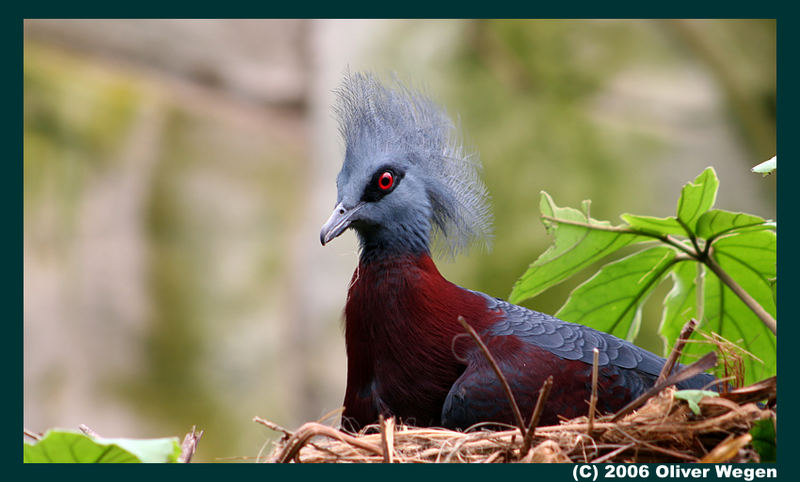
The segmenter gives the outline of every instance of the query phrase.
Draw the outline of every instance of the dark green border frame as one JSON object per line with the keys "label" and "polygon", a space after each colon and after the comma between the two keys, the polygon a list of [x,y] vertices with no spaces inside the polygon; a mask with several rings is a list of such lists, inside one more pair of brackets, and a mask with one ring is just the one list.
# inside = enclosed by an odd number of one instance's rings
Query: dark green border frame
{"label": "dark green border frame", "polygon": [[[494,3],[472,6],[456,5],[460,10],[437,4],[402,4],[405,8],[392,11],[384,4],[378,9],[336,2],[297,6],[284,3],[252,4],[245,8],[230,4],[214,5],[160,3],[156,9],[153,4],[76,4],[72,2],[48,2],[18,6],[20,16],[7,16],[4,20],[8,65],[14,65],[4,78],[17,114],[23,112],[23,86],[19,68],[23,61],[23,22],[25,18],[238,18],[246,17],[291,18],[462,18],[481,17],[504,18],[572,18],[576,17],[623,18],[708,18],[777,18],[777,38],[778,144],[782,161],[777,180],[777,217],[783,224],[779,241],[778,271],[779,275],[778,298],[791,300],[797,288],[794,272],[800,254],[796,248],[800,243],[792,213],[796,203],[792,195],[798,171],[796,149],[791,141],[799,109],[795,109],[798,89],[796,35],[800,22],[786,15],[788,8],[777,8],[777,2],[736,4],[711,2],[676,2],[646,5],[648,12],[605,3],[593,3],[583,6],[571,3],[560,9],[553,5],[520,3],[500,11]],[[459,465],[369,466],[286,466],[251,464],[208,464],[141,466],[101,466],[23,465],[19,436],[20,424],[13,414],[22,415],[23,372],[22,368],[23,308],[23,270],[22,249],[23,207],[22,122],[17,118],[6,125],[7,147],[18,153],[6,161],[2,197],[3,217],[10,229],[1,237],[3,250],[8,255],[5,262],[4,306],[9,308],[8,325],[13,334],[3,353],[19,391],[9,390],[5,398],[10,408],[5,431],[7,461],[17,465],[26,480],[38,480],[42,477],[109,477],[134,480],[153,476],[155,471],[166,478],[216,476],[222,471],[248,471],[243,476],[287,480],[306,479],[392,477],[464,477],[468,479],[511,477],[519,481],[534,480],[561,481],[573,480],[571,464],[508,465],[487,467]],[[794,480],[798,473],[794,457],[799,417],[794,408],[797,395],[793,347],[798,332],[793,305],[789,302],[778,302],[779,319],[790,320],[782,324],[778,341],[778,378],[783,409],[778,427],[778,480]],[[650,480],[678,480],[656,478],[652,464]],[[377,16],[374,10],[385,10]],[[713,476],[705,480],[718,480]]]}

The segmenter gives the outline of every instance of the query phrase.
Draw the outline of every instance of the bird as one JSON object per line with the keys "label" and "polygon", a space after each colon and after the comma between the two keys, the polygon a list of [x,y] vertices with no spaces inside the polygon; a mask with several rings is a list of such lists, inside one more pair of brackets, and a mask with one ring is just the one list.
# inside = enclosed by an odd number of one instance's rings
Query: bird
{"label": "bird", "polygon": [[[483,293],[458,286],[442,277],[432,257],[440,252],[452,256],[475,244],[489,245],[493,233],[488,191],[481,178],[482,165],[476,154],[465,149],[459,130],[443,108],[421,89],[412,88],[394,76],[386,83],[370,72],[347,72],[337,92],[334,110],[344,144],[344,160],[336,178],[337,194],[335,209],[319,231],[323,247],[348,229],[355,230],[359,244],[358,262],[348,287],[344,315],[347,373],[341,426],[352,433],[377,422],[380,416],[393,417],[409,425],[465,430],[479,423],[515,424],[513,409],[496,374],[475,342],[467,337],[458,317],[462,317],[480,336],[502,372],[522,413],[532,413],[540,387],[552,375],[553,384],[540,416],[540,424],[556,424],[560,417],[572,418],[588,414],[594,347],[599,351],[597,411],[613,413],[652,387],[665,363],[665,359],[613,335],[522,307]],[[704,388],[716,379],[704,372],[679,384],[677,388]]]}

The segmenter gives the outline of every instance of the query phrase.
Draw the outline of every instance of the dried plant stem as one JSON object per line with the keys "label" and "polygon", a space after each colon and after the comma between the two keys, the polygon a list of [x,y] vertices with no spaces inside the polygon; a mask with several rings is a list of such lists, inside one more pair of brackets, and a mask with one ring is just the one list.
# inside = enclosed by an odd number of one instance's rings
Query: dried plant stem
{"label": "dried plant stem", "polygon": [[274,431],[283,433],[285,438],[291,437],[295,433],[275,423],[257,416],[256,415],[253,419],[254,422],[261,424]]}
{"label": "dried plant stem", "polygon": [[283,450],[278,456],[276,461],[280,463],[287,463],[294,459],[299,453],[303,446],[307,444],[310,439],[316,436],[323,436],[339,440],[355,447],[363,449],[382,457],[384,453],[380,447],[356,437],[352,436],[333,428],[313,422],[302,425],[287,441]]}
{"label": "dried plant stem", "polygon": [[79,429],[85,434],[91,437],[96,438],[102,438],[99,434],[84,424],[79,424]]}
{"label": "dried plant stem", "polygon": [[[375,429],[351,436],[317,423],[306,424],[294,433],[278,428],[280,432],[292,434],[279,441],[270,461],[384,463],[390,452],[392,462],[415,463],[460,462],[465,463],[512,462],[610,462],[663,463],[709,461],[748,462],[749,452],[739,450],[749,441],[747,432],[756,420],[774,419],[776,413],[750,402],[739,404],[730,399],[706,398],[699,402],[703,410],[698,418],[689,416],[689,407],[672,396],[675,389],[671,387],[647,402],[646,407],[615,423],[609,422],[610,416],[596,418],[593,435],[587,437],[588,417],[584,416],[558,425],[536,427],[536,423],[531,424],[526,434],[531,445],[526,452],[520,449],[519,429],[512,426],[502,431],[480,432],[466,432],[401,425],[393,427],[393,418],[385,419],[369,428]],[[725,395],[738,399],[759,400],[766,398],[775,391],[775,378],[751,386],[735,390]],[[545,381],[539,393],[539,407],[546,399],[549,382]],[[720,442],[721,433],[732,434],[729,438]],[[264,425],[274,429],[277,425],[264,421]],[[523,450],[527,441],[523,437]]]}
{"label": "dried plant stem", "polygon": [[536,404],[526,433],[523,439],[523,444],[520,453],[520,457],[524,457],[531,448],[536,426],[538,425],[544,405],[548,397],[553,384],[553,377],[551,374],[545,381],[540,389]]}
{"label": "dried plant stem", "polygon": [[526,435],[527,431],[518,405],[515,399],[508,383],[499,366],[491,354],[486,346],[475,331],[466,321],[462,316],[458,316],[458,321],[470,335],[477,344],[485,357],[495,372],[503,387],[507,398],[511,406],[519,429],[523,437]]}
{"label": "dried plant stem", "polygon": [[196,432],[196,426],[192,426],[191,432],[187,433],[183,440],[181,453],[179,460],[184,463],[189,463],[197,449],[197,446],[205,431]]}
{"label": "dried plant stem", "polygon": [[737,437],[732,434],[725,439],[700,460],[701,463],[722,463],[727,462],[737,455],[739,451],[752,441],[752,434],[746,433]]}
{"label": "dried plant stem", "polygon": [[649,390],[628,404],[615,414],[611,421],[615,422],[624,416],[640,407],[650,398],[668,386],[676,384],[693,377],[716,365],[717,361],[717,355],[714,351],[708,353],[700,359],[688,366],[683,370],[668,377],[663,383],[658,383]]}
{"label": "dried plant stem", "polygon": [[606,454],[591,461],[591,463],[601,463],[611,459],[616,456],[625,451],[637,445],[634,441],[628,444],[620,447]]}
{"label": "dried plant stem", "polygon": [[656,381],[656,384],[663,382],[671,373],[675,364],[680,356],[687,341],[696,328],[698,323],[696,319],[690,319],[682,328],[678,338],[665,363]]}
{"label": "dried plant stem", "polygon": [[599,365],[599,350],[594,347],[593,352],[592,381],[592,389],[591,393],[588,420],[587,434],[591,436],[595,419],[595,414],[598,397],[598,387]]}
{"label": "dried plant stem", "polygon": [[383,463],[393,463],[393,452],[395,419],[392,417],[385,419],[381,413],[379,416],[379,422],[381,433],[381,447],[383,451]]}
{"label": "dried plant stem", "polygon": [[613,428],[619,433],[631,440],[640,447],[645,447],[653,451],[658,452],[680,459],[689,460],[693,462],[698,460],[697,458],[678,451],[660,447],[649,442],[637,439],[626,432],[619,425]]}

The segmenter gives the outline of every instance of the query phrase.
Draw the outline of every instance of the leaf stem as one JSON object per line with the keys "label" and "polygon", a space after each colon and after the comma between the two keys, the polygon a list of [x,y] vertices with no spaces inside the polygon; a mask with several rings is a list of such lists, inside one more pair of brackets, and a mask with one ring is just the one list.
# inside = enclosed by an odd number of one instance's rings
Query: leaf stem
{"label": "leaf stem", "polygon": [[679,223],[686,233],[691,242],[694,247],[696,253],[701,253],[702,251],[699,246],[697,240],[695,233],[691,229],[680,217],[676,217],[677,222]]}

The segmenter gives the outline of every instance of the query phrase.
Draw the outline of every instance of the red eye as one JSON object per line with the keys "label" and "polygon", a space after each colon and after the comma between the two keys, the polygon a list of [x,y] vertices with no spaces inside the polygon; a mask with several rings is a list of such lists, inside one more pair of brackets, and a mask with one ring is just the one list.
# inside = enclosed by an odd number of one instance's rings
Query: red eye
{"label": "red eye", "polygon": [[387,191],[393,187],[394,181],[394,177],[392,173],[388,171],[382,173],[378,180],[378,185],[382,191]]}

